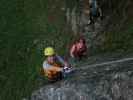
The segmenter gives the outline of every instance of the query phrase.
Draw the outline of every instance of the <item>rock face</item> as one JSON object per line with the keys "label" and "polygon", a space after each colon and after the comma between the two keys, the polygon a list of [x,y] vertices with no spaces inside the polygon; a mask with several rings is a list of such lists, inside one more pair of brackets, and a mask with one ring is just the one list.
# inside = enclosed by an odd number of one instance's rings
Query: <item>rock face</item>
{"label": "rock face", "polygon": [[[71,25],[73,33],[76,34],[77,32],[80,33],[85,36],[88,43],[89,44],[88,47],[92,49],[92,51],[96,50],[98,48],[102,48],[103,45],[106,40],[105,41],[104,33],[113,32],[121,32],[125,29],[127,24],[132,23],[133,12],[132,14],[133,6],[133,1],[131,0],[112,0],[78,0],[78,6],[74,6],[73,11],[72,9],[72,14],[70,14],[71,18]],[[99,9],[100,15],[99,17],[91,18],[90,14],[90,10],[89,5],[90,4],[95,1],[96,1],[97,5],[97,6]],[[90,19],[94,19],[95,20],[91,23]],[[78,10],[75,10],[76,9]]]}
{"label": "rock face", "polygon": [[[71,77],[68,78],[53,84],[46,85],[37,90],[32,93],[30,100],[133,100],[133,60],[129,60],[131,61],[116,62],[118,63],[109,64],[97,67],[90,67],[92,66],[85,68],[84,64],[79,67],[84,67],[84,69],[78,70],[77,72],[73,73]],[[69,23],[71,23],[73,32],[76,34],[76,32],[81,32],[86,38],[90,48],[96,49],[99,46],[101,46],[104,40],[104,38],[102,34],[104,31],[108,31],[117,29],[121,29],[124,24],[124,23],[128,22],[133,14],[131,9],[133,8],[132,4],[133,4],[132,0],[99,0],[98,3],[100,7],[102,10],[103,16],[104,16],[102,20],[97,19],[93,24],[88,24],[89,18],[88,16],[83,13],[83,8],[82,4],[83,0],[78,0],[81,5],[80,10],[78,15],[76,11],[77,7],[75,5],[71,13],[69,8],[66,13]],[[99,59],[103,59],[102,57]],[[86,62],[82,62],[83,64]]]}
{"label": "rock face", "polygon": [[[105,29],[103,29],[107,21],[107,19],[105,16],[104,20],[101,20],[102,15],[101,4],[100,6],[98,2],[101,2],[97,0],[78,0],[78,1],[77,5],[74,6],[72,10],[71,10],[68,8],[66,12],[66,15],[67,23],[69,23],[71,27],[72,31],[75,35],[80,35],[78,34],[85,36],[87,41],[89,45],[87,46],[90,48],[94,48],[98,45],[102,44],[102,40],[99,34],[104,30]],[[92,15],[91,13],[92,9],[94,6],[95,4],[96,6],[96,10],[97,8],[100,15],[98,17],[90,16]],[[93,5],[91,9],[90,6],[92,5]]]}
{"label": "rock face", "polygon": [[48,85],[41,88],[33,93],[30,100],[132,100],[133,96],[133,70],[132,65],[133,67],[133,61],[131,60],[129,61],[121,62],[112,64],[108,64],[106,65],[93,68],[91,68],[91,66],[86,69],[81,69],[80,71],[73,73],[72,77],[53,84]]}

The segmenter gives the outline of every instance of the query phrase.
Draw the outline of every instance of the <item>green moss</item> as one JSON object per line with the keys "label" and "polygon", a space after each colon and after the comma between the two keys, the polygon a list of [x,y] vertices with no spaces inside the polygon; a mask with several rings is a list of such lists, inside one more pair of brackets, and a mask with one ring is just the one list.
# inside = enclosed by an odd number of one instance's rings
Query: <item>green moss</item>
{"label": "green moss", "polygon": [[[31,0],[17,1],[19,0],[6,1],[2,0],[0,4],[0,23],[1,21],[0,28],[0,52],[0,86],[0,100],[22,100],[22,98],[29,96],[32,92],[34,90],[39,87],[41,82],[43,82],[39,80],[39,70],[42,66],[42,63],[44,59],[43,53],[43,49],[47,46],[51,45],[51,46],[55,47],[56,51],[61,55],[63,55],[66,53],[66,49],[67,45],[70,41],[72,36],[73,35],[68,33],[71,31],[67,29],[65,24],[65,13],[60,10],[61,6],[60,3],[53,3],[53,0],[47,0],[49,1],[41,0],[34,0],[36,1]],[[54,21],[50,21],[48,17],[53,16],[51,20],[53,20]],[[57,6],[56,8],[52,8],[53,6]]]}

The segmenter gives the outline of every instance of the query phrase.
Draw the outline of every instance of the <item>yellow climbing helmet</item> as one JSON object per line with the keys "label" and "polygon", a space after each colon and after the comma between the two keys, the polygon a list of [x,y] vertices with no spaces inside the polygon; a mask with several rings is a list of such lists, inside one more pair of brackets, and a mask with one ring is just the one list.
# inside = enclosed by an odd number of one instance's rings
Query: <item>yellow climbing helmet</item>
{"label": "yellow climbing helmet", "polygon": [[55,54],[55,52],[54,48],[50,47],[46,47],[48,48],[45,48],[44,53],[45,56],[51,56]]}

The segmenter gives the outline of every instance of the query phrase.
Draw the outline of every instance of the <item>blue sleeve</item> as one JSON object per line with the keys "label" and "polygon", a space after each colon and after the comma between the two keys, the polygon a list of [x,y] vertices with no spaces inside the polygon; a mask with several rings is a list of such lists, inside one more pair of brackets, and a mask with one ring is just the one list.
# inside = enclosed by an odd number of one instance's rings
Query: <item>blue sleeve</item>
{"label": "blue sleeve", "polygon": [[58,56],[56,56],[59,61],[63,64],[65,64],[65,63],[64,59],[60,56],[56,55]]}
{"label": "blue sleeve", "polygon": [[53,67],[45,61],[43,63],[43,69],[47,69],[51,67]]}

